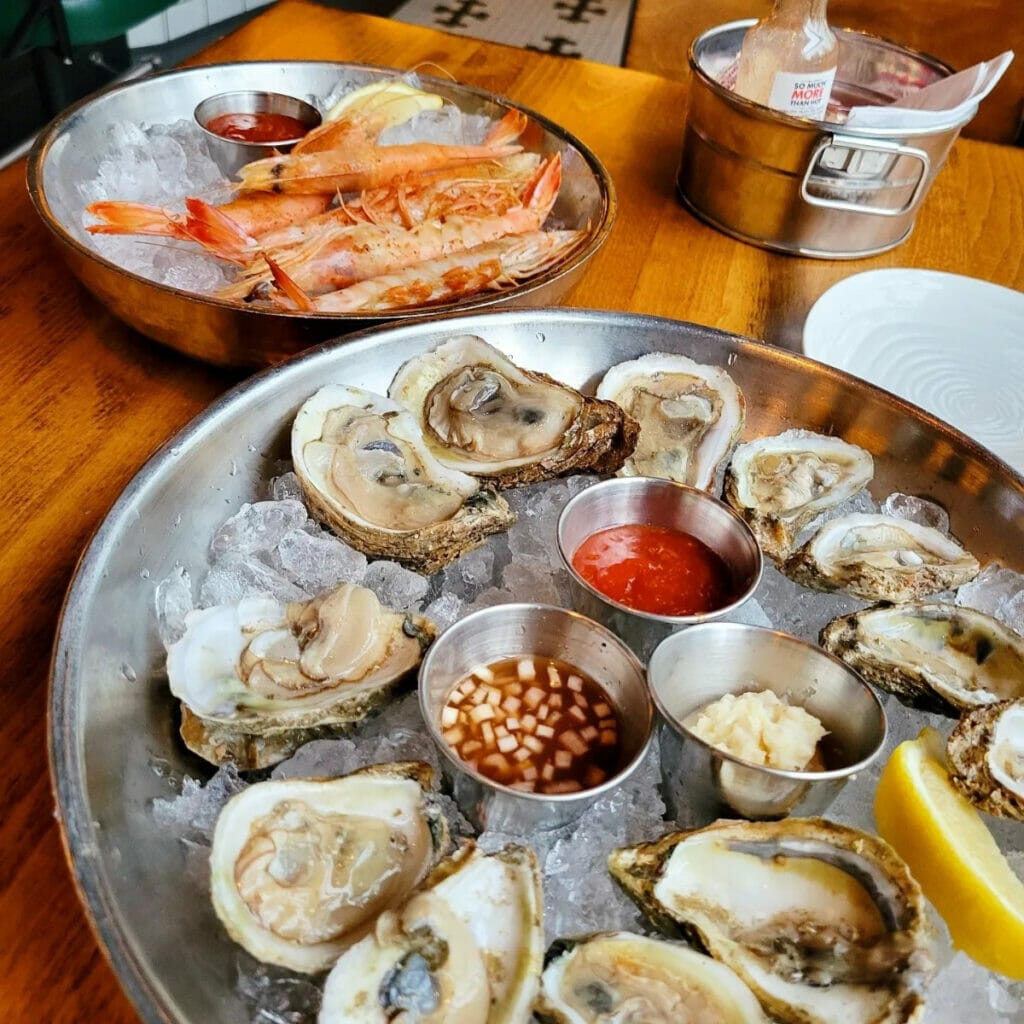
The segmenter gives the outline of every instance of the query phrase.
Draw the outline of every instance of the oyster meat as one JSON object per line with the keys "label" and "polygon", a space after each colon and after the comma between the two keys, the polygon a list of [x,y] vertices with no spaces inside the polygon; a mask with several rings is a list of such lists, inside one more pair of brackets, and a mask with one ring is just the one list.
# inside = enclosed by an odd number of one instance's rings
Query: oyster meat
{"label": "oyster meat", "polygon": [[659,927],[679,931],[699,941],[711,955],[734,970],[753,991],[767,1012],[787,1024],[897,1024],[920,1020],[924,1011],[923,991],[932,972],[922,893],[901,859],[878,837],[820,819],[791,818],[776,822],[719,821],[696,831],[671,833],[655,843],[615,850],[608,861],[613,876]]}
{"label": "oyster meat", "polygon": [[549,949],[536,1010],[542,1021],[563,1024],[759,1024],[766,1021],[755,995],[730,968],[681,944],[618,931],[558,941]]}
{"label": "oyster meat", "polygon": [[637,426],[615,403],[585,396],[543,374],[519,368],[509,358],[477,336],[465,335],[450,339],[432,351],[407,361],[397,372],[388,395],[412,411],[436,460],[453,469],[468,473],[500,488],[519,486],[576,472],[614,473],[636,446]]}
{"label": "oyster meat", "polygon": [[948,536],[933,528],[900,518],[875,514],[852,514],[829,521],[805,544],[790,556],[781,567],[782,571],[797,583],[816,589],[830,591],[840,590],[867,601],[907,602],[959,586],[974,578],[981,569],[977,559]]}
{"label": "oyster meat", "polygon": [[425,574],[433,573],[495,532],[509,528],[515,517],[507,503],[473,477],[442,465],[432,454],[413,416],[389,399],[355,388],[328,384],[305,402],[295,418],[291,436],[292,460],[310,511],[350,544],[370,556],[391,558]]}
{"label": "oyster meat", "polygon": [[738,446],[733,453],[725,478],[724,497],[747,521],[766,555],[777,561],[784,560],[790,552],[799,531],[821,513],[842,503],[867,485],[874,473],[873,459],[867,451],[840,439],[803,430],[789,430],[779,435],[757,439]]}
{"label": "oyster meat", "polygon": [[432,784],[432,771],[427,764],[412,762],[372,766],[339,779],[279,780],[256,783],[229,800],[218,820],[211,853],[211,896],[216,913],[233,939],[259,960],[307,973],[325,971],[347,947],[365,934],[380,913],[405,901],[443,852],[449,838],[443,816],[427,807],[426,792]]}
{"label": "oyster meat", "polygon": [[215,765],[230,760],[242,771],[265,767],[285,759],[302,744],[362,719],[388,702],[417,665],[437,630],[428,620],[383,609],[373,591],[347,583],[308,602],[283,603],[269,597],[249,597],[234,605],[195,610],[186,615],[184,636],[168,648],[167,669],[170,690],[182,703],[181,734],[188,748]]}
{"label": "oyster meat", "polygon": [[650,353],[637,359],[615,365],[608,370],[597,389],[597,396],[617,403],[640,424],[640,436],[635,451],[625,464],[620,475],[659,477],[707,490],[714,484],[717,470],[727,457],[743,427],[745,413],[743,395],[727,373],[718,367],[700,364],[682,355],[662,353]]}
{"label": "oyster meat", "polygon": [[947,758],[951,780],[958,789],[983,811],[999,816],[1024,821],[1024,697],[1015,700],[982,706],[964,714],[952,732],[947,743]]}
{"label": "oyster meat", "polygon": [[896,696],[903,704],[954,717],[966,709],[1024,696],[1024,639],[994,618],[976,610],[937,602],[923,602],[872,608],[834,619],[824,627],[820,636],[821,646],[847,663],[871,683]]}
{"label": "oyster meat", "polygon": [[488,856],[471,847],[439,866],[425,887],[400,908],[380,915],[372,933],[353,946],[338,960],[327,979],[318,1024],[383,1024],[394,1019],[422,1024],[527,1024],[538,987],[543,954],[542,901],[538,871],[533,852],[521,847],[509,847]]}

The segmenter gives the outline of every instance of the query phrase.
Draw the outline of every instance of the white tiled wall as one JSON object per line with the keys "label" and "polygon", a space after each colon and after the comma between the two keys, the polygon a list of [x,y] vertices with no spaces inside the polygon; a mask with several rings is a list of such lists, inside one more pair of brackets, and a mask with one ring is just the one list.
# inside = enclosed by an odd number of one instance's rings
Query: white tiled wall
{"label": "white tiled wall", "polygon": [[274,0],[180,0],[172,6],[147,20],[128,32],[127,39],[129,47],[133,49],[158,46],[240,14],[248,10],[254,10],[267,5]]}

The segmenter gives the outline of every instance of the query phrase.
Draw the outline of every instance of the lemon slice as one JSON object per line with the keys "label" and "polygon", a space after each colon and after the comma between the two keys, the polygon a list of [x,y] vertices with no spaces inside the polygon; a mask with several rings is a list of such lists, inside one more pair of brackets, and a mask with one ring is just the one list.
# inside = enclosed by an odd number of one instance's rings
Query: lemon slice
{"label": "lemon slice", "polygon": [[916,740],[902,743],[894,751],[882,773],[875,796],[874,813],[879,834],[895,848],[947,924],[954,944],[982,965],[1016,980],[1024,979],[1024,884],[1017,878],[972,804],[951,785],[944,761],[942,739],[934,729],[925,728]]}
{"label": "lemon slice", "polygon": [[403,123],[421,111],[439,109],[444,103],[442,96],[425,92],[396,79],[383,79],[369,84],[344,95],[324,115],[324,122],[333,121],[350,112],[385,109],[388,127]]}

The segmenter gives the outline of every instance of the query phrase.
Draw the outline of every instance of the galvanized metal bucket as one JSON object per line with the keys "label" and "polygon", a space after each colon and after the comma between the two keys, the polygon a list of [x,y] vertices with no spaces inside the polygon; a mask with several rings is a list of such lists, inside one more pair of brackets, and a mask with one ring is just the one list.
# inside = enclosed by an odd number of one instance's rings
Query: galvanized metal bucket
{"label": "galvanized metal bucket", "polygon": [[[840,121],[817,121],[782,114],[739,96],[719,83],[738,55],[745,33],[756,21],[746,19],[712,28],[695,40],[688,55],[693,77],[677,188],[681,199],[698,217],[734,237],[765,248],[817,258],[850,259],[871,256],[899,245],[912,231],[916,212],[963,125],[974,116],[976,106],[941,128],[892,130],[844,128]],[[921,88],[951,74],[953,70],[939,60],[868,34],[838,29],[839,60],[829,117],[838,102],[840,120],[852,105],[885,105],[910,87]]]}

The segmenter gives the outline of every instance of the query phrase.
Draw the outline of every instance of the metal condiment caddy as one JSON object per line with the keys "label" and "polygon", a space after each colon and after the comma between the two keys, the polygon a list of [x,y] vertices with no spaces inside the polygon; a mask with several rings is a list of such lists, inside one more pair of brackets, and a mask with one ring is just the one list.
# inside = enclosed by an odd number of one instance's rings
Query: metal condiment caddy
{"label": "metal condiment caddy", "polygon": [[[910,235],[918,209],[963,125],[973,117],[976,106],[939,128],[866,129],[846,128],[842,123],[789,116],[743,98],[720,83],[724,72],[736,61],[745,33],[756,22],[746,19],[712,28],[694,40],[688,55],[693,77],[677,188],[682,201],[700,218],[736,238],[765,248],[817,258],[848,259],[871,256],[897,246]],[[889,104],[909,87],[921,88],[953,73],[943,62],[872,35],[839,28],[839,64],[832,97],[844,107]]]}

